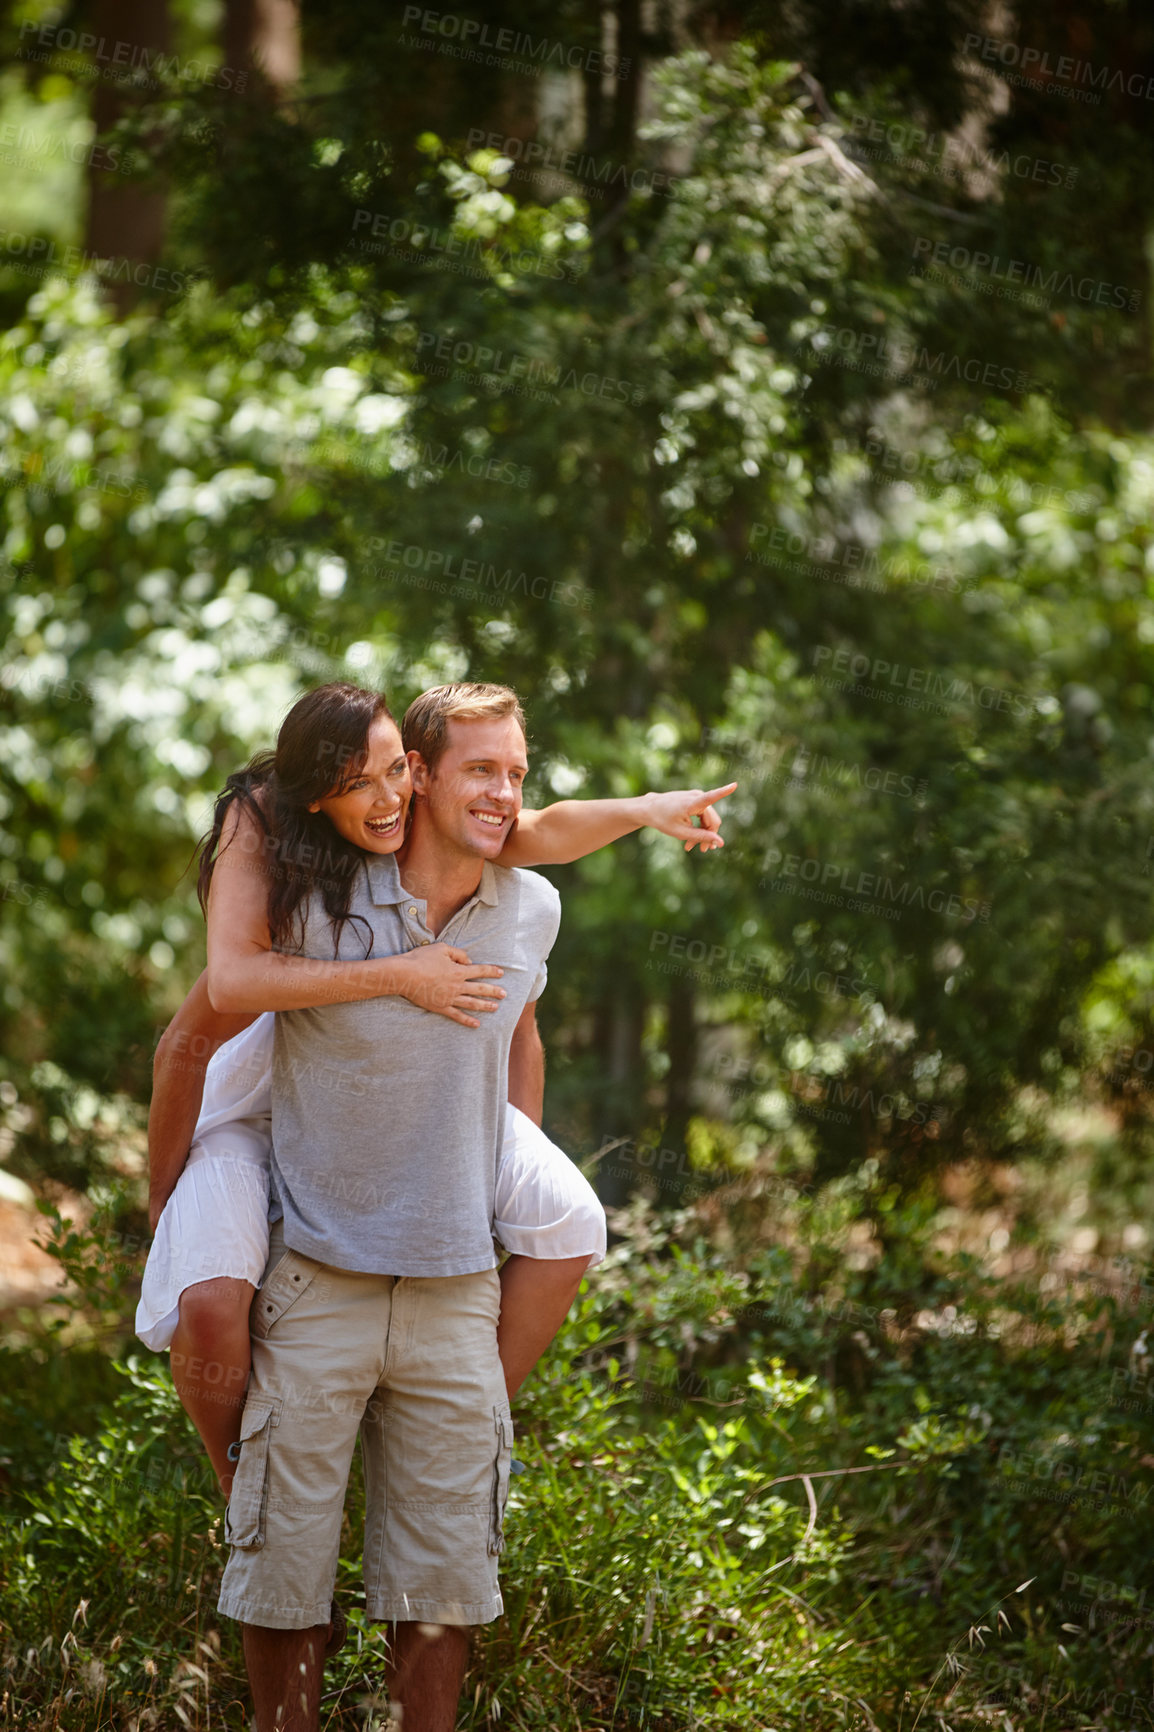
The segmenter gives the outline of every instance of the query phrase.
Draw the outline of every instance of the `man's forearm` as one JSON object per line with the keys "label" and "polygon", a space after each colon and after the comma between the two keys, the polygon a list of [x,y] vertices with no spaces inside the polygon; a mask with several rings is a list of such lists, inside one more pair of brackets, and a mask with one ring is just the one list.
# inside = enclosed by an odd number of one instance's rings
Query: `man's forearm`
{"label": "man's forearm", "polygon": [[651,796],[647,794],[615,799],[591,800],[563,800],[537,811],[522,811],[515,830],[500,858],[500,864],[564,864],[583,857],[645,826]]}
{"label": "man's forearm", "polygon": [[523,1112],[539,1127],[542,1121],[545,1074],[545,1061],[544,1048],[534,1027],[533,1038],[514,1038],[510,1051],[508,1073],[508,1101]]}

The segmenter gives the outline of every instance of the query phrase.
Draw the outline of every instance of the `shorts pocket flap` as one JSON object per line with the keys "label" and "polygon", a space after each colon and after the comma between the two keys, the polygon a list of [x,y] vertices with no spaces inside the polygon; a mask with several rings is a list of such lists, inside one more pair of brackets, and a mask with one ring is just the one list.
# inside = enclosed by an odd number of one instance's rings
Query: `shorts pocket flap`
{"label": "shorts pocket flap", "polygon": [[259,1549],[264,1543],[265,1514],[267,1503],[267,1479],[271,1429],[280,1422],[282,1400],[257,1397],[249,1400],[242,1415],[239,1459],[226,1511],[225,1536],[227,1544],[243,1549]]}

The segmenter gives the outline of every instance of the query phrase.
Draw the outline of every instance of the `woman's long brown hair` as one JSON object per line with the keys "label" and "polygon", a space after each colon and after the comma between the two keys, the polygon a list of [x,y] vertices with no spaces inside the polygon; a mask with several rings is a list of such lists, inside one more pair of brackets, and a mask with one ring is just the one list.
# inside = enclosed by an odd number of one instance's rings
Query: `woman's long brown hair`
{"label": "woman's long brown hair", "polygon": [[[197,895],[205,913],[225,820],[234,803],[253,817],[263,838],[263,859],[253,867],[268,875],[268,923],[274,949],[299,949],[303,934],[300,916],[303,903],[316,892],[334,925],[337,946],[350,912],[351,895],[363,851],[341,836],[323,813],[309,812],[310,802],[341,792],[358,776],[367,759],[369,729],[380,716],[393,720],[384,695],[339,681],[315,689],[296,701],[280,728],[275,751],[257,754],[244,769],[230,776],[215,803],[212,827],[198,847]],[[371,933],[365,951],[371,950]]]}

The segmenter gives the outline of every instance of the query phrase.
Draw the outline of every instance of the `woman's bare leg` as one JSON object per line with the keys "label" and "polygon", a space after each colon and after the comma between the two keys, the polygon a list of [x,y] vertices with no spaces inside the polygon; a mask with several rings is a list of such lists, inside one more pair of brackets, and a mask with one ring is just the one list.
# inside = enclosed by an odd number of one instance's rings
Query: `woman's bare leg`
{"label": "woman's bare leg", "polygon": [[223,1277],[191,1285],[181,1294],[178,1325],[171,1342],[171,1365],[174,1384],[185,1410],[199,1432],[225,1497],[229,1494],[235,1469],[226,1451],[238,1439],[251,1361],[249,1314],[255,1289],[251,1282]]}
{"label": "woman's bare leg", "polygon": [[514,1254],[507,1259],[500,1272],[502,1294],[498,1333],[498,1345],[510,1401],[556,1335],[576,1297],[589,1260],[587,1256],[564,1259],[540,1259]]}

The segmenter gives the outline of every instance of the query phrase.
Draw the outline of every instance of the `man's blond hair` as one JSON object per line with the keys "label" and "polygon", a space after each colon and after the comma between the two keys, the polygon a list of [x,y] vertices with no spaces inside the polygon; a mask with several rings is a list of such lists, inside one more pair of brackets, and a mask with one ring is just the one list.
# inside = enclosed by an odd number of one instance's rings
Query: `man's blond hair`
{"label": "man's blond hair", "polygon": [[432,688],[420,695],[407,709],[402,724],[403,749],[420,753],[431,772],[448,745],[448,724],[452,719],[469,720],[515,718],[522,732],[526,734],[525,718],[519,698],[511,688],[497,684],[460,682]]}

